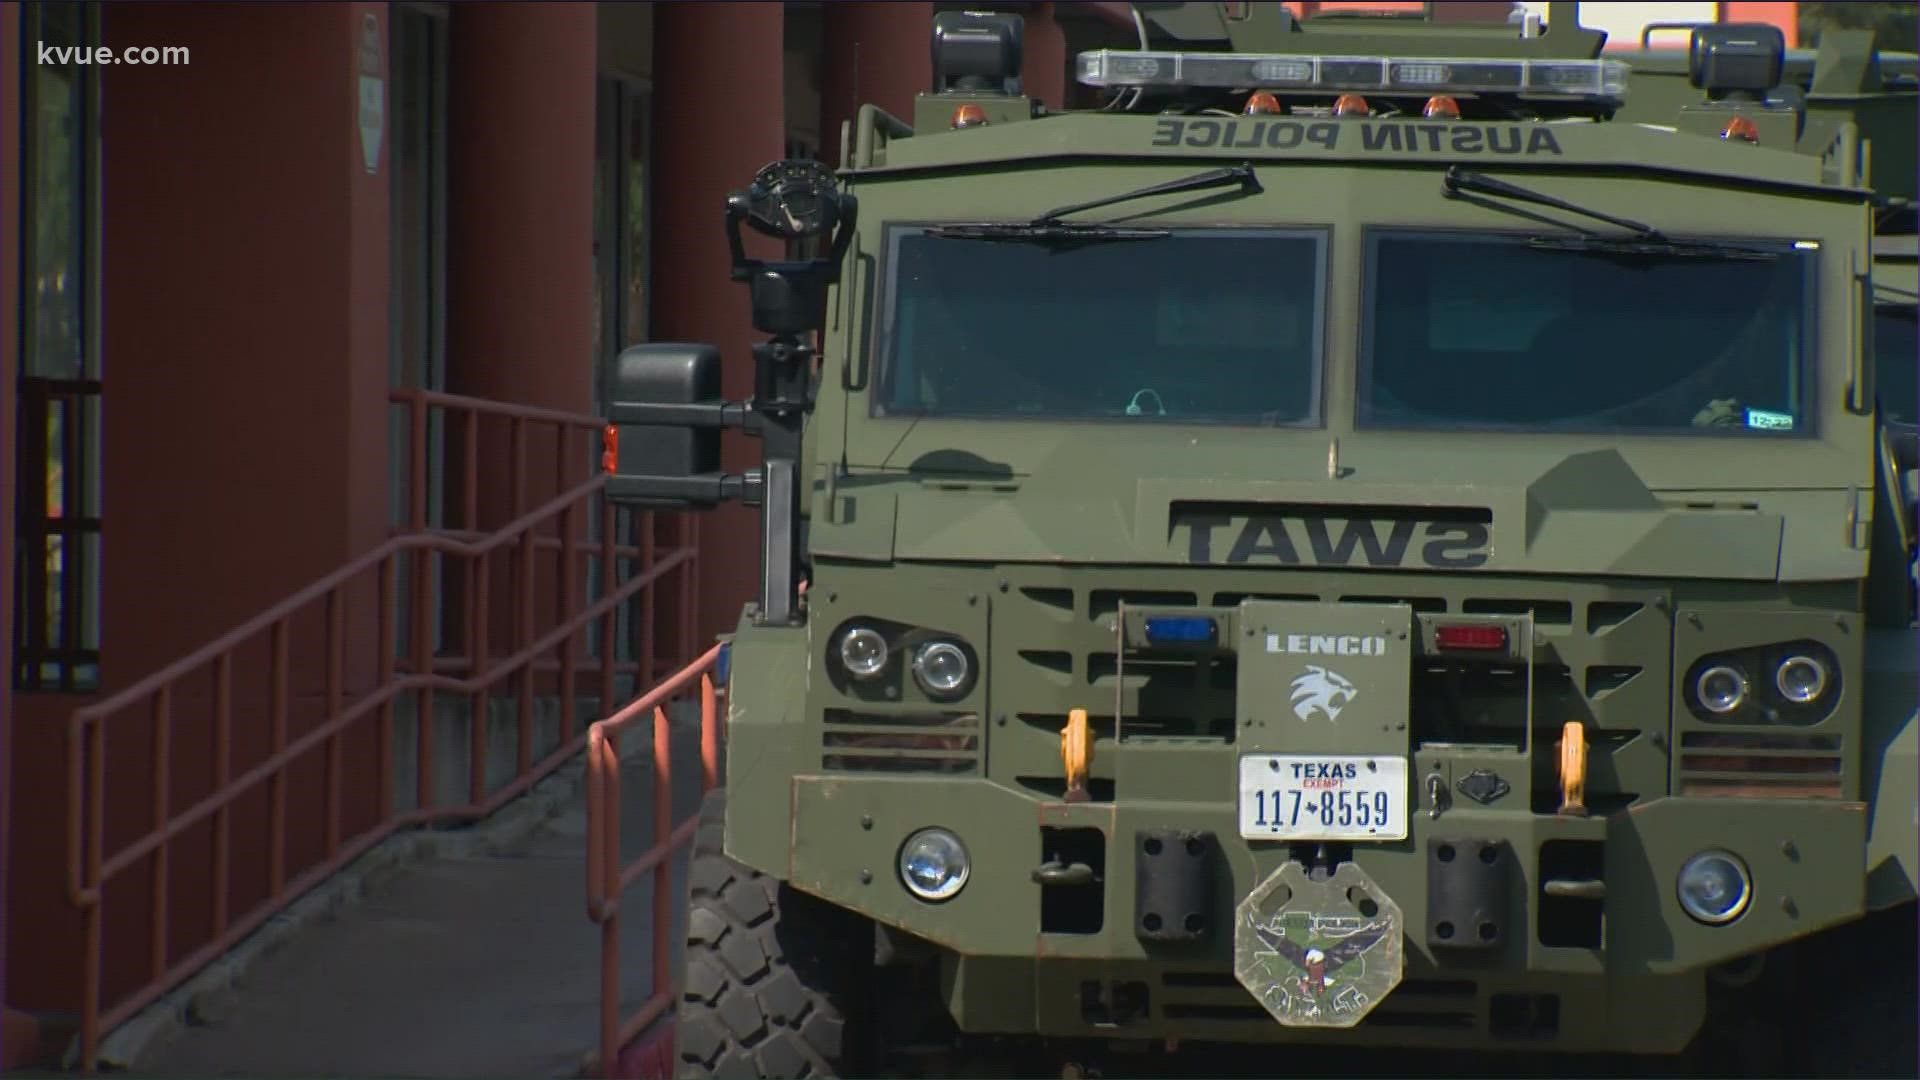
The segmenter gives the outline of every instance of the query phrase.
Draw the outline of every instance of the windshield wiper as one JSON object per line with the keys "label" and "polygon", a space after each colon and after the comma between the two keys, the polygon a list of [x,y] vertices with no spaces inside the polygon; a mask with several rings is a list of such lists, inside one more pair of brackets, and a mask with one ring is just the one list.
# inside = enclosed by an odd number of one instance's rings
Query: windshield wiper
{"label": "windshield wiper", "polygon": [[1717,241],[1675,241],[1663,237],[1647,238],[1612,238],[1589,235],[1529,236],[1527,244],[1535,249],[1586,252],[1624,257],[1669,258],[1699,258],[1769,261],[1778,259],[1778,253]]}
{"label": "windshield wiper", "polygon": [[946,239],[1027,241],[1057,243],[1095,242],[1161,238],[1170,235],[1170,231],[1163,228],[1124,228],[1094,224],[1049,222],[1036,224],[1000,222],[935,226],[927,230],[927,235]]}
{"label": "windshield wiper", "polygon": [[1251,162],[1236,166],[1212,170],[1191,176],[1085,202],[1056,208],[1032,220],[1031,225],[1051,223],[1070,214],[1154,196],[1238,185],[1243,195],[1259,194],[1263,190],[1256,177]]}
{"label": "windshield wiper", "polygon": [[[1779,253],[1733,243],[1705,240],[1673,240],[1651,225],[1583,206],[1453,165],[1443,176],[1443,195],[1448,198],[1462,198],[1467,192],[1548,207],[1615,225],[1634,234],[1629,238],[1604,237],[1562,222],[1572,235],[1529,237],[1529,245],[1536,248],[1585,252],[1632,257],[1703,257],[1760,260],[1775,260]],[[1532,220],[1548,221],[1527,213]]]}
{"label": "windshield wiper", "polygon": [[1056,208],[1025,222],[991,222],[935,226],[927,230],[929,236],[954,239],[999,240],[1050,242],[1093,242],[1160,238],[1171,234],[1166,228],[1139,228],[1060,221],[1066,215],[1149,197],[1232,186],[1238,186],[1242,195],[1258,194],[1263,190],[1249,162],[1088,201]]}

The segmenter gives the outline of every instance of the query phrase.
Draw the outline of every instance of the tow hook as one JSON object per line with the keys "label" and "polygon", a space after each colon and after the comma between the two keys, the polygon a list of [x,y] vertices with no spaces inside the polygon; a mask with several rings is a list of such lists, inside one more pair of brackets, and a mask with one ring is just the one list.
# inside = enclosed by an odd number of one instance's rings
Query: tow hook
{"label": "tow hook", "polygon": [[1078,862],[1067,864],[1054,859],[1032,870],[1032,881],[1044,887],[1068,887],[1092,884],[1095,880],[1095,873],[1090,865]]}

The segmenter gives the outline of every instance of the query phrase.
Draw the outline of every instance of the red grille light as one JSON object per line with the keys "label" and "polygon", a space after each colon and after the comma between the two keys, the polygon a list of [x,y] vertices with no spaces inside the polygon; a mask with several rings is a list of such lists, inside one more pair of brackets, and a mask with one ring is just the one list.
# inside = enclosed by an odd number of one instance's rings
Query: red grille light
{"label": "red grille light", "polygon": [[1435,627],[1435,643],[1438,648],[1448,650],[1497,651],[1507,649],[1508,637],[1505,627],[1488,625],[1445,625]]}

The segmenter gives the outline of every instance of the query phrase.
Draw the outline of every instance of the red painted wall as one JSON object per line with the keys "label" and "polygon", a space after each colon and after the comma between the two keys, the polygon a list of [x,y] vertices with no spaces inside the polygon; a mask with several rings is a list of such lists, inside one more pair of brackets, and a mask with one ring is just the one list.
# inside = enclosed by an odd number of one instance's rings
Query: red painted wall
{"label": "red painted wall", "polygon": [[934,5],[924,2],[879,2],[875,0],[841,0],[823,5],[825,54],[822,60],[822,155],[830,164],[839,162],[841,123],[854,117],[863,104],[872,104],[911,124],[914,95],[931,90],[931,23]]}
{"label": "red painted wall", "polygon": [[[593,207],[597,14],[594,4],[487,3],[459,7],[451,20],[448,154],[447,387],[450,393],[584,414],[593,413]],[[496,420],[481,427],[477,528],[495,529],[561,493],[558,454],[549,425],[526,428],[529,450],[521,505],[515,508],[509,425]],[[490,657],[511,655],[514,605],[505,558],[493,559],[489,617]],[[448,498],[458,500],[464,482],[463,431],[449,424]],[[535,571],[535,595],[553,597],[561,587],[551,559],[542,559]],[[566,461],[568,487],[586,479],[587,459]]]}
{"label": "red painted wall", "polygon": [[[363,167],[358,129],[358,50],[363,16],[374,15],[382,44],[386,4],[139,4],[107,4],[102,27],[107,46],[178,44],[191,48],[190,66],[113,66],[102,71],[105,108],[105,133],[102,292],[105,322],[103,644],[106,688],[125,687],[384,539],[389,242],[387,176]],[[36,826],[13,837],[12,926],[35,929],[7,957],[15,1005],[70,1011],[78,1002],[78,917],[64,894],[64,835],[49,808],[65,806],[65,719],[80,699],[26,694],[18,700],[14,800],[35,809]],[[117,723],[110,746],[109,846],[150,825],[146,723]],[[174,955],[204,939],[211,889],[206,836],[189,834],[173,846]],[[110,894],[108,1002],[144,968],[146,887],[137,873]],[[236,773],[266,750],[259,655],[241,660],[232,748]],[[207,790],[211,773],[211,730],[183,721],[175,729],[176,807]],[[369,738],[346,746],[348,824],[370,818],[374,749]],[[235,860],[258,859],[264,840],[264,792],[236,808]],[[300,821],[291,855],[294,870],[319,849],[317,822]],[[346,630],[362,673],[371,667],[370,619]],[[290,804],[319,798],[318,763],[290,783]],[[312,703],[320,672],[297,671],[293,689]],[[317,628],[296,623],[294,655],[319,655],[308,637]],[[240,886],[229,899],[238,910],[264,886]],[[206,690],[203,683],[182,693],[182,716]],[[294,738],[313,712],[296,708]]]}

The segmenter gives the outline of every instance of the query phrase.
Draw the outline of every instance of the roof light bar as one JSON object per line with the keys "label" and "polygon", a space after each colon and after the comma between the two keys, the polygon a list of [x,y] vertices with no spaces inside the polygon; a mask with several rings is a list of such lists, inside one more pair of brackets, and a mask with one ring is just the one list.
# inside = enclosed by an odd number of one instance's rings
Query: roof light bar
{"label": "roof light bar", "polygon": [[1099,50],[1080,53],[1077,59],[1077,80],[1095,87],[1196,87],[1238,89],[1280,89],[1333,93],[1345,92],[1402,93],[1426,96],[1438,94],[1515,94],[1583,100],[1624,102],[1630,66],[1619,60],[1413,58],[1211,53],[1168,51]]}

